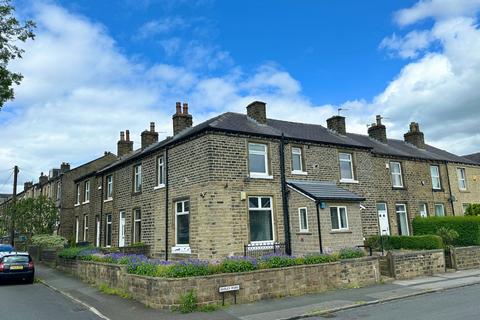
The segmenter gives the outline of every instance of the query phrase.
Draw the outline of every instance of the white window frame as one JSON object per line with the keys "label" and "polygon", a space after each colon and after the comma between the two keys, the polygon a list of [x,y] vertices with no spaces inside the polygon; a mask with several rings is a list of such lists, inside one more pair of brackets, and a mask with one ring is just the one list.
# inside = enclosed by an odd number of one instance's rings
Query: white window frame
{"label": "white window frame", "polygon": [[[303,151],[301,147],[292,147],[291,150],[292,162],[291,160],[292,166],[292,172],[290,173],[295,174],[306,175],[306,171],[304,170],[303,163]],[[293,159],[294,155],[298,155],[300,158],[300,170],[295,169],[294,167],[294,163]]]}
{"label": "white window frame", "polygon": [[134,192],[137,193],[142,191],[142,168],[141,164],[139,164],[134,166]]}
{"label": "white window frame", "polygon": [[[440,167],[437,165],[430,165],[430,170],[432,186],[432,189],[436,190],[440,190],[442,189],[442,185],[440,177]],[[436,176],[432,170],[434,168],[436,168],[437,172],[436,171]],[[436,187],[434,182],[437,180],[438,182],[438,187],[437,185]]]}
{"label": "white window frame", "polygon": [[100,226],[101,226],[100,222],[100,218],[101,217],[97,216],[95,218],[95,245],[96,247],[100,247]]}
{"label": "white window frame", "polygon": [[56,200],[61,200],[61,182],[59,181],[57,181],[57,185]]}
{"label": "white window frame", "polygon": [[79,219],[77,215],[75,222],[75,242],[78,243],[79,241]]}
{"label": "white window frame", "polygon": [[[107,247],[111,247],[113,242],[113,224],[112,226],[113,219],[113,215],[111,214],[106,214],[105,220],[106,218],[105,229],[105,246]],[[110,243],[108,243],[108,237],[109,225],[110,227]]]}
{"label": "white window frame", "polygon": [[[134,244],[140,242],[141,242],[141,224],[142,219],[141,217],[142,213],[140,208],[137,208],[133,210],[133,239],[132,244]],[[137,226],[137,222],[139,222],[140,224],[140,233],[139,235],[140,239],[136,239],[137,229],[136,231]],[[141,218],[137,219],[136,213],[139,212],[140,217]]]}
{"label": "white window frame", "polygon": [[[339,154],[340,173],[340,182],[357,182],[355,179],[355,177],[353,165],[353,153],[341,152]],[[352,178],[343,178],[342,175],[341,166],[341,162],[348,162],[350,165],[350,169]],[[343,160],[341,159],[341,155],[348,155],[350,159],[351,160]]]}
{"label": "white window frame", "polygon": [[[397,188],[403,188],[404,186],[403,177],[402,166],[400,162],[394,161],[390,161],[390,172],[392,184],[392,187]],[[394,177],[395,175],[400,177],[400,185],[395,185],[395,181]],[[398,164],[399,169],[399,173],[393,172],[393,166]]]}
{"label": "white window frame", "polygon": [[[424,202],[422,202],[421,204],[420,202],[419,209],[419,213],[421,217],[428,217],[428,204]],[[424,214],[421,213],[424,212]]]}
{"label": "white window frame", "polygon": [[80,185],[78,182],[76,185],[76,201],[75,205],[77,206],[80,205],[81,192]]}
{"label": "white window frame", "polygon": [[106,177],[106,200],[112,200],[113,198],[113,174],[111,174]]}
{"label": "white window frame", "polygon": [[[190,200],[186,199],[187,200],[182,200],[174,202],[175,208],[175,246],[178,247],[190,247],[190,226],[189,229],[189,243],[187,244],[179,244],[178,241],[178,234],[177,225],[178,221],[177,217],[181,215],[189,215],[190,213]],[[177,204],[182,202],[182,211],[180,212],[179,213]],[[188,208],[189,206],[188,212],[185,208],[185,203],[187,203],[188,201]],[[190,220],[190,215],[189,218]]]}
{"label": "white window frame", "polygon": [[[339,229],[334,229],[333,227],[333,223],[331,223],[332,227],[331,230],[334,231],[344,231],[349,230],[348,215],[347,207],[345,206],[331,206],[330,208],[329,206],[330,220],[331,218],[331,209],[335,208],[337,212],[337,217]],[[340,208],[344,208],[345,210],[345,218],[346,226],[344,227],[341,226],[341,221]]]}
{"label": "white window frame", "polygon": [[87,241],[88,237],[88,228],[89,230],[88,221],[88,214],[85,214],[84,217],[83,222],[84,226],[83,231],[83,241]]}
{"label": "white window frame", "polygon": [[[268,149],[268,144],[249,142],[248,145],[248,155],[250,158],[250,154],[258,155],[262,155],[264,157],[265,167],[265,172],[252,172],[251,169],[250,160],[249,163],[249,176],[252,178],[269,178],[269,179],[273,178],[269,173]],[[264,151],[251,150],[249,146],[255,146],[262,146],[264,149]]]}
{"label": "white window frame", "polygon": [[165,187],[165,169],[164,156],[162,155],[163,156],[158,156],[156,159],[156,175],[157,185],[155,186],[155,190],[156,189]]}
{"label": "white window frame", "polygon": [[[300,232],[309,232],[308,217],[308,211],[307,207],[300,207],[299,209],[298,207],[299,221],[299,228]],[[302,210],[304,210],[305,214],[305,228],[302,228]]]}
{"label": "white window frame", "polygon": [[458,186],[460,191],[466,191],[468,187],[467,185],[466,172],[465,168],[457,168]]}
{"label": "white window frame", "polygon": [[[440,217],[446,216],[445,215],[445,207],[444,203],[436,203],[434,204],[435,212],[435,216]],[[438,215],[437,212],[437,207],[441,207],[442,209],[442,215]]]}
{"label": "white window frame", "polygon": [[82,203],[89,203],[90,201],[90,180],[88,180],[84,182],[84,202]]}
{"label": "white window frame", "polygon": [[[405,235],[410,235],[409,224],[408,213],[407,209],[407,205],[404,203],[395,203],[395,213],[397,218],[398,218],[399,212],[404,212],[405,214],[407,234]],[[398,206],[403,206],[404,209],[402,210],[398,210],[397,207]],[[397,226],[398,229],[401,226]]]}
{"label": "white window frame", "polygon": [[[261,211],[270,211],[270,215],[272,227],[272,240],[252,241],[250,239],[250,244],[261,244],[270,245],[275,243],[275,228],[274,219],[273,202],[273,198],[270,196],[249,196],[247,200],[248,202],[248,214],[250,214],[250,210]],[[250,201],[248,201],[252,198],[257,198],[259,202],[259,208],[250,208]],[[269,198],[270,202],[270,207],[268,208],[261,208],[261,199],[264,198]],[[250,224],[248,227],[250,233]]]}

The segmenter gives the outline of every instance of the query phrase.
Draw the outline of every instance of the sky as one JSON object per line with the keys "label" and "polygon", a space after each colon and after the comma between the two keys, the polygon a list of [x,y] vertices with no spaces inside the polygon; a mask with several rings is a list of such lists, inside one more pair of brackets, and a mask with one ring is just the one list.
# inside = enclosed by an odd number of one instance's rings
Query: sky
{"label": "sky", "polygon": [[174,112],[176,101],[188,102],[195,124],[226,111],[246,113],[245,108],[250,101],[261,100],[267,102],[267,116],[271,118],[325,125],[325,120],[342,109],[341,114],[346,117],[348,131],[366,134],[367,124],[373,122],[376,114],[383,115],[389,138],[402,139],[411,121],[419,122],[427,143],[461,155],[480,151],[480,29],[479,24],[480,0],[405,0],[401,1],[309,0],[230,0],[81,0],[75,1],[15,0],[18,19],[32,19],[37,23],[36,40],[23,45],[26,51],[22,60],[13,61],[8,67],[23,74],[25,79],[16,90],[16,100],[7,103],[0,112],[0,192],[11,192],[13,165],[20,166],[19,191],[25,181],[38,181],[38,176],[65,161],[75,167],[102,155],[105,150],[115,152],[120,130],[129,129],[136,148],[140,146],[140,134],[154,120],[161,139],[172,134],[171,116]]}

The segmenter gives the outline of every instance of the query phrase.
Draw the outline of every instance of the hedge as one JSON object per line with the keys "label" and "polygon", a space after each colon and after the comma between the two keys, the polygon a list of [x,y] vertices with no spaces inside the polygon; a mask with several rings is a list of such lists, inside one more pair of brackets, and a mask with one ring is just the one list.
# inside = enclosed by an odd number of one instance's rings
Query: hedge
{"label": "hedge", "polygon": [[[443,245],[441,237],[434,235],[424,235],[420,236],[382,236],[383,246],[384,250],[400,249],[421,250],[428,250],[439,249],[443,248]],[[378,251],[382,249],[382,244],[380,240],[380,236],[373,236],[368,238],[365,242],[366,245],[372,247],[372,249]]]}
{"label": "hedge", "polygon": [[459,216],[457,217],[450,216],[446,217],[430,217],[426,218],[416,217],[412,223],[414,235],[418,235],[437,234],[438,229],[442,227],[455,230],[459,234],[458,238],[453,241],[453,246],[469,246],[480,245],[480,216]]}

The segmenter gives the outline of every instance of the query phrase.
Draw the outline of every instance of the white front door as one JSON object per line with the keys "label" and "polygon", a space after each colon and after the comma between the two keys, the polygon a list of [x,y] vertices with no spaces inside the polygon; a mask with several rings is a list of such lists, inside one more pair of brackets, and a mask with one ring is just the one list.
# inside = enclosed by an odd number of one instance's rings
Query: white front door
{"label": "white front door", "polygon": [[119,247],[121,247],[125,246],[125,211],[120,211],[119,228]]}
{"label": "white front door", "polygon": [[100,245],[100,221],[99,217],[96,217],[96,247],[99,247]]}
{"label": "white front door", "polygon": [[377,203],[377,210],[379,222],[380,232],[381,235],[390,235],[389,221],[388,216],[387,206],[386,203]]}

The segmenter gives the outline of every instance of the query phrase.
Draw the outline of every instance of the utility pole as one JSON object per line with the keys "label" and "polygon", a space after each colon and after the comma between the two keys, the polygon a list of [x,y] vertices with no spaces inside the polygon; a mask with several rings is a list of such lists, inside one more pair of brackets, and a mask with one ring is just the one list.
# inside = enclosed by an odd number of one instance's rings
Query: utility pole
{"label": "utility pole", "polygon": [[11,224],[11,243],[12,247],[14,247],[15,227],[15,222],[14,218],[16,214],[15,209],[16,198],[17,192],[17,184],[18,174],[19,170],[17,165],[15,165],[14,170],[13,189],[12,201],[13,209],[11,219],[12,219]]}

